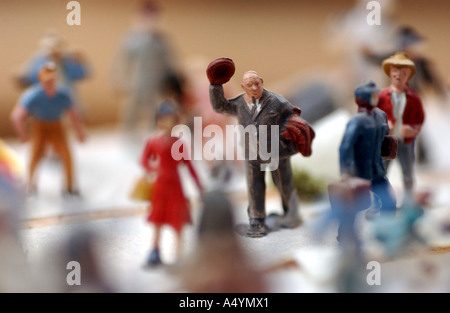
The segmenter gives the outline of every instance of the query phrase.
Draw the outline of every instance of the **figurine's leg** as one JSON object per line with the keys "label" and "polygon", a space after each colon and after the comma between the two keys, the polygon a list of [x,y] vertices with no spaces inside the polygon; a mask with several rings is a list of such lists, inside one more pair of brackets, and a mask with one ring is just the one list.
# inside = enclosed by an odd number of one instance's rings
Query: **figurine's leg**
{"label": "figurine's leg", "polygon": [[142,110],[142,105],[138,95],[137,95],[133,93],[126,99],[125,103],[124,122],[126,131],[131,131],[135,130],[138,123],[139,115]]}
{"label": "figurine's leg", "polygon": [[372,181],[372,184],[371,188],[374,193],[378,196],[381,202],[381,208],[380,210],[381,214],[386,213],[392,214],[396,212],[396,200],[394,191],[390,183],[386,177],[378,177]]}
{"label": "figurine's leg", "polygon": [[355,223],[356,211],[346,212],[352,204],[348,204],[346,208],[341,208],[342,212],[339,221],[338,234],[337,238],[338,242],[343,245],[350,246],[354,245],[355,248],[359,248],[360,244],[360,241],[357,235],[355,228]]}
{"label": "figurine's leg", "polygon": [[265,171],[261,171],[260,166],[258,162],[247,161],[247,178],[248,196],[249,202],[248,211],[250,226],[246,234],[250,237],[261,237],[266,235],[268,231],[265,222],[265,191],[266,187],[265,182]]}
{"label": "figurine's leg", "polygon": [[[387,173],[392,160],[385,160],[383,161],[386,169],[386,173]],[[397,157],[398,159],[398,156]]]}
{"label": "figurine's leg", "polygon": [[32,150],[30,163],[29,170],[29,174],[28,185],[31,191],[34,187],[35,189],[34,182],[34,177],[36,169],[45,152],[47,144],[46,134],[44,129],[36,121],[33,126],[32,143]]}
{"label": "figurine's leg", "polygon": [[152,243],[152,247],[149,255],[147,261],[147,265],[150,266],[154,266],[162,263],[160,256],[159,247],[160,240],[161,234],[161,225],[154,224],[154,235]]}
{"label": "figurine's leg", "polygon": [[175,244],[176,244],[175,250],[176,252],[176,261],[180,260],[182,256],[183,249],[182,240],[182,229],[176,231],[176,239],[177,239]]}
{"label": "figurine's leg", "polygon": [[266,188],[265,179],[265,171],[260,171],[260,164],[256,162],[247,162],[247,183],[248,187],[249,209],[249,217],[256,219],[265,219],[265,192]]}
{"label": "figurine's leg", "polygon": [[408,144],[402,143],[399,142],[398,147],[398,158],[402,169],[404,189],[403,202],[404,203],[412,200],[413,196],[414,173],[415,153],[414,148],[415,150],[415,141]]}
{"label": "figurine's leg", "polygon": [[73,175],[72,160],[70,151],[67,142],[66,137],[61,125],[57,124],[52,134],[52,138],[51,143],[55,151],[60,157],[62,161],[65,171],[67,192],[71,193],[74,192],[73,187]]}
{"label": "figurine's leg", "polygon": [[[150,129],[154,129],[156,126],[156,118],[155,113],[158,107],[158,98],[157,96],[153,96],[145,103],[148,116],[148,120],[147,118],[148,124]],[[156,95],[157,93],[155,90],[154,94]]]}
{"label": "figurine's leg", "polygon": [[298,212],[299,206],[299,201],[298,196],[293,184],[292,170],[289,157],[286,159],[280,159],[278,168],[274,171],[272,171],[272,177],[276,186],[279,191],[281,195],[284,213],[283,221],[281,225],[284,227],[291,228],[295,227],[301,224],[301,219]]}

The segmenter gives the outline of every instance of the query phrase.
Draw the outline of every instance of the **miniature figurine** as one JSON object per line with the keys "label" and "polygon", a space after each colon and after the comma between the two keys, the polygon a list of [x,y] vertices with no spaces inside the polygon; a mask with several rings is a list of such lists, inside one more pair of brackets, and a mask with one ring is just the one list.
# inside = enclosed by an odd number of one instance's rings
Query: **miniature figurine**
{"label": "miniature figurine", "polygon": [[65,86],[69,88],[72,94],[72,101],[79,114],[82,115],[83,111],[81,107],[81,101],[75,87],[76,83],[88,78],[90,74],[90,69],[84,55],[78,51],[72,51],[67,48],[67,43],[63,37],[55,30],[49,29],[45,33],[39,43],[40,50],[35,53],[18,75],[17,80],[19,87],[23,88],[27,88],[34,84],[39,83],[38,74],[41,68],[46,64],[50,62],[54,63],[56,67],[57,77],[57,84]]}
{"label": "miniature figurine", "polygon": [[234,232],[233,204],[221,189],[217,189],[212,191],[208,191],[204,196],[203,206],[197,231],[197,244],[191,253],[180,265],[180,279],[182,290],[195,293],[201,292],[214,293],[242,293],[251,292],[255,293],[268,292],[268,284],[262,271],[257,269],[248,257]]}
{"label": "miniature figurine", "polygon": [[32,146],[31,160],[29,168],[28,188],[31,193],[36,193],[36,186],[34,180],[35,171],[48,146],[51,146],[60,157],[64,166],[66,178],[65,195],[77,195],[80,193],[74,188],[73,181],[73,174],[72,159],[65,133],[61,119],[66,112],[71,120],[77,137],[80,142],[85,141],[85,135],[84,130],[74,106],[70,91],[67,87],[56,85],[57,75],[55,63],[47,63],[39,72],[38,77],[40,83],[33,86],[26,90],[13,110],[11,116],[11,120],[16,131],[22,141],[26,143],[29,139],[26,121],[28,117],[32,117],[33,121],[31,138]]}
{"label": "miniature figurine", "polygon": [[180,98],[182,93],[181,78],[176,68],[173,50],[166,35],[163,31],[160,24],[161,8],[156,1],[146,0],[140,2],[134,26],[126,33],[118,50],[112,69],[113,74],[112,81],[114,87],[124,95],[124,114],[123,119],[125,130],[133,135],[141,121],[146,121],[145,129],[155,129],[155,114],[159,101],[163,98],[173,98],[180,103]]}
{"label": "miniature figurine", "polygon": [[[397,51],[404,51],[414,63],[415,67],[415,73],[408,82],[408,86],[413,90],[420,94],[422,98],[427,95],[432,95],[439,104],[445,105],[448,101],[448,97],[445,84],[439,72],[435,67],[433,60],[423,55],[420,51],[423,47],[424,42],[426,42],[426,37],[421,34],[413,27],[406,25],[399,26],[395,33],[395,49],[391,49],[389,53],[377,53],[368,48],[364,48],[363,51],[365,58],[379,69],[381,63]],[[428,145],[426,139],[419,134],[416,140],[416,158],[419,163],[426,164],[430,162],[430,151],[427,149]]]}
{"label": "miniature figurine", "polygon": [[89,70],[85,60],[81,53],[77,52],[69,52],[66,48],[66,42],[58,33],[53,30],[48,30],[41,39],[39,43],[41,51],[37,52],[28,63],[18,78],[18,82],[21,87],[28,87],[39,82],[38,75],[41,68],[46,64],[50,62],[54,63],[57,69],[57,83],[71,88],[75,82],[86,78],[89,74]]}
{"label": "miniature figurine", "polygon": [[63,247],[62,254],[60,258],[61,268],[65,268],[72,262],[78,262],[82,271],[82,277],[81,284],[68,284],[61,290],[66,293],[111,293],[118,292],[118,288],[112,286],[105,278],[102,266],[103,264],[100,260],[100,250],[98,246],[98,241],[99,233],[95,232],[91,229],[81,227],[70,233],[65,245]]}
{"label": "miniature figurine", "polygon": [[[191,218],[189,210],[189,203],[184,194],[180,178],[178,172],[178,167],[181,163],[186,165],[196,184],[201,194],[203,188],[195,170],[188,157],[184,157],[178,160],[174,159],[172,152],[172,145],[177,141],[182,139],[175,137],[171,137],[171,131],[173,127],[177,125],[179,116],[176,110],[175,104],[169,100],[165,100],[160,106],[156,113],[156,123],[158,128],[161,132],[150,138],[147,142],[140,162],[147,172],[156,172],[157,176],[154,185],[151,199],[150,212],[148,216],[147,221],[153,224],[155,229],[154,234],[153,245],[147,261],[147,265],[154,266],[162,263],[160,255],[160,242],[161,227],[164,225],[170,225],[176,231],[178,243],[177,248],[177,259],[181,254],[181,241],[182,229],[185,224],[191,223]],[[187,153],[187,143],[181,146],[183,156]]]}
{"label": "miniature figurine", "polygon": [[424,42],[427,39],[413,27],[406,25],[402,25],[396,29],[394,41],[396,48],[387,53],[376,53],[367,47],[363,47],[362,52],[366,60],[371,63],[378,66],[386,59],[388,58],[397,51],[402,51],[409,56],[415,66],[415,73],[408,82],[409,87],[420,94],[422,94],[427,91],[433,91],[434,94],[444,99],[446,98],[446,90],[442,79],[434,67],[432,60],[425,56],[419,53],[418,46]]}
{"label": "miniature figurine", "polygon": [[22,167],[19,160],[18,156],[14,152],[1,138],[0,140],[0,176],[3,176],[11,178],[16,177],[20,177],[21,175]]}
{"label": "miniature figurine", "polygon": [[[295,107],[282,96],[264,89],[263,80],[255,71],[248,71],[244,73],[241,86],[245,92],[237,97],[230,99],[224,98],[223,84],[229,81],[235,70],[233,60],[226,58],[220,58],[213,61],[208,65],[207,74],[210,84],[210,100],[213,108],[216,112],[236,116],[239,124],[246,128],[254,125],[256,134],[250,134],[243,137],[247,172],[248,197],[249,201],[248,212],[250,225],[245,235],[251,237],[261,237],[267,235],[269,229],[265,222],[266,217],[265,208],[265,188],[266,190],[264,164],[271,163],[275,158],[278,163],[276,169],[270,168],[274,182],[281,195],[284,214],[281,221],[281,227],[292,228],[297,227],[302,222],[299,213],[299,200],[293,184],[291,166],[289,157],[299,151],[305,156],[311,155],[311,144],[315,135],[313,130],[307,122],[300,117],[301,110]],[[261,154],[260,148],[264,144],[272,151],[278,148],[278,157],[268,159]],[[272,138],[271,131],[274,127],[278,130],[279,137]],[[261,133],[261,127],[267,127],[267,135],[265,139]],[[255,149],[258,157],[252,159],[251,156]],[[276,146],[271,142],[275,140]]]}
{"label": "miniature figurine", "polygon": [[383,247],[385,255],[388,259],[392,259],[405,253],[412,243],[419,243],[422,245],[427,245],[427,241],[416,229],[417,222],[423,217],[424,213],[423,207],[426,203],[427,194],[422,194],[413,200],[409,199],[401,209],[397,215],[389,214],[377,217],[374,221],[372,230],[375,238]]}
{"label": "miniature figurine", "polygon": [[42,289],[35,277],[36,272],[32,271],[23,247],[22,233],[23,227],[22,222],[25,203],[21,187],[18,183],[19,178],[6,175],[5,176],[0,167],[0,292],[5,293],[30,292],[34,292]]}
{"label": "miniature figurine", "polygon": [[[383,213],[396,212],[396,202],[392,187],[386,175],[386,168],[383,162],[384,155],[382,147],[389,133],[388,121],[385,113],[376,107],[378,102],[378,94],[379,90],[374,83],[357,86],[354,93],[356,102],[358,106],[358,113],[352,117],[348,123],[339,149],[340,157],[340,167],[341,175],[346,176],[357,177],[371,181],[371,189],[374,194],[378,204],[374,203],[367,213],[369,217],[378,214],[380,210]],[[389,151],[385,155],[390,158],[394,157]],[[393,147],[395,151],[395,144]]]}
{"label": "miniature figurine", "polygon": [[335,221],[339,222],[337,241],[343,246],[350,248],[357,253],[360,253],[360,239],[355,229],[355,219],[357,214],[362,211],[369,208],[371,203],[371,198],[370,191],[371,183],[369,180],[357,177],[346,175],[339,181],[329,184],[328,189],[331,207],[330,211],[326,214],[318,233],[322,233],[324,229],[330,222]]}
{"label": "miniature figurine", "polygon": [[[387,114],[390,131],[393,137],[398,138],[398,159],[402,168],[404,191],[403,202],[413,198],[414,173],[415,151],[415,140],[420,131],[425,118],[425,114],[422,105],[421,99],[418,93],[413,90],[408,86],[408,82],[415,73],[415,64],[405,53],[399,52],[394,55],[386,59],[381,63],[385,74],[389,76],[391,80],[391,85],[380,92],[378,107]],[[389,169],[390,160],[385,160],[385,167]]]}

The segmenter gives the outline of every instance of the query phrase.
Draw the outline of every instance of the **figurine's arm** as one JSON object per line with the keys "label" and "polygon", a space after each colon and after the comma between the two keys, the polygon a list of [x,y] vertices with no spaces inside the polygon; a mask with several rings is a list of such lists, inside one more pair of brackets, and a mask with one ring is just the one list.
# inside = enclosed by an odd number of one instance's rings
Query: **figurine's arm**
{"label": "figurine's arm", "polygon": [[147,172],[151,172],[151,171],[155,170],[155,168],[151,163],[150,161],[151,159],[155,154],[153,148],[153,140],[149,140],[146,145],[144,149],[144,151],[141,158],[141,164]]}
{"label": "figurine's arm", "polygon": [[210,97],[210,101],[214,111],[218,113],[222,113],[234,115],[237,115],[237,105],[231,101],[227,100],[224,95],[223,85],[216,85],[210,84],[209,93]]}
{"label": "figurine's arm", "polygon": [[75,54],[64,58],[64,63],[65,73],[67,76],[71,81],[80,80],[87,77],[89,74],[89,69],[85,61],[83,56],[79,52],[73,53]]}
{"label": "figurine's arm", "polygon": [[413,138],[417,136],[420,132],[421,126],[419,125],[402,125],[401,129],[401,133],[404,138]]}
{"label": "figurine's arm", "polygon": [[14,128],[19,137],[22,142],[27,142],[29,138],[28,135],[26,124],[26,120],[29,116],[29,112],[19,103],[15,107],[12,112],[10,117]]}
{"label": "figurine's arm", "polygon": [[76,111],[72,106],[71,108],[69,108],[67,112],[70,119],[74,128],[77,138],[80,142],[84,142],[86,137],[85,134],[83,126],[77,112]]}
{"label": "figurine's arm", "polygon": [[420,132],[424,119],[425,115],[423,109],[422,103],[420,98],[418,95],[414,95],[410,101],[414,101],[415,105],[413,106],[414,110],[410,110],[408,113],[408,119],[403,124],[400,130],[403,137],[406,138],[413,138],[417,136]]}
{"label": "figurine's arm", "polygon": [[358,125],[355,120],[351,120],[347,125],[343,138],[340,145],[339,151],[340,165],[340,171],[342,176],[346,175],[355,176],[356,173],[354,156],[355,154],[354,149],[358,135],[359,131],[358,130]]}
{"label": "figurine's arm", "polygon": [[203,191],[203,188],[199,178],[190,160],[190,157],[189,148],[185,141],[181,143],[183,143],[180,148],[180,150],[182,155],[181,159],[180,159],[182,163],[186,165],[190,173],[190,174],[194,180],[197,187],[200,193],[204,192]]}
{"label": "figurine's arm", "polygon": [[37,54],[31,58],[20,72],[21,72],[17,78],[19,86],[23,88],[29,87],[31,85],[39,82],[38,77],[38,73],[42,66],[46,63],[46,59],[43,55]]}

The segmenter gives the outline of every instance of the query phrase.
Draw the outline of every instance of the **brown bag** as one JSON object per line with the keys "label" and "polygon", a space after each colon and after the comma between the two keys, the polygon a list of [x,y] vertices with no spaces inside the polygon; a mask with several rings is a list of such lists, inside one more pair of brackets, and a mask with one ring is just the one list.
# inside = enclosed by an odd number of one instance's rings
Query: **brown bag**
{"label": "brown bag", "polygon": [[153,193],[154,187],[155,178],[147,175],[144,175],[137,180],[132,190],[130,197],[135,200],[144,201],[151,201]]}
{"label": "brown bag", "polygon": [[363,210],[369,208],[371,204],[371,194],[370,190],[371,186],[371,182],[368,180],[356,177],[349,176],[344,176],[341,180],[328,184],[328,190],[330,203],[332,207],[337,207],[343,205],[350,210]]}
{"label": "brown bag", "polygon": [[396,158],[397,154],[397,149],[398,143],[397,139],[391,136],[385,136],[383,142],[382,141],[381,156],[382,156],[384,160],[392,160]]}

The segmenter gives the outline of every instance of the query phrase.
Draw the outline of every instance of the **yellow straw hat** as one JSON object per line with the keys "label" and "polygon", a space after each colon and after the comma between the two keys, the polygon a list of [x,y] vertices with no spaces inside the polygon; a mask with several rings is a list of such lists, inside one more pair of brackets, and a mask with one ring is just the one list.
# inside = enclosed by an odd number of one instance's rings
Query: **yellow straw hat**
{"label": "yellow straw hat", "polygon": [[390,66],[392,65],[399,66],[403,66],[410,67],[412,71],[410,76],[408,80],[414,75],[415,71],[415,65],[414,63],[405,52],[397,52],[392,56],[382,61],[382,67],[384,71],[387,76],[390,76]]}

